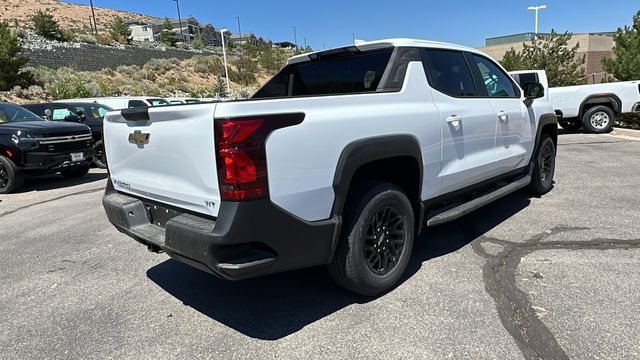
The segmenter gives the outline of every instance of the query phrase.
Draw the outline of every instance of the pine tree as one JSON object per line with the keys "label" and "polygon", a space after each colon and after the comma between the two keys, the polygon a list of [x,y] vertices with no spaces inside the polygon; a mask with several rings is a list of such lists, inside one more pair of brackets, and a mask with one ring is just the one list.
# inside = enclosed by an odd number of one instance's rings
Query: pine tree
{"label": "pine tree", "polygon": [[165,21],[162,27],[160,35],[160,39],[162,43],[166,46],[171,47],[175,46],[176,42],[176,37],[174,32],[173,31],[173,26],[168,18],[165,18]]}
{"label": "pine tree", "polygon": [[614,58],[603,58],[602,63],[605,71],[613,76],[616,80],[623,81],[636,80],[640,79],[640,11],[633,16],[633,25],[619,28],[614,36],[614,41],[615,45],[613,49]]}
{"label": "pine tree", "polygon": [[39,35],[51,40],[65,41],[66,40],[57,22],[51,14],[46,13],[39,9],[35,14],[30,17],[34,25],[35,32]]}
{"label": "pine tree", "polygon": [[550,87],[578,85],[586,83],[586,74],[584,68],[582,67],[585,63],[585,56],[578,56],[579,43],[570,48],[568,42],[572,36],[568,31],[559,36],[553,29],[549,36],[540,37],[532,39],[530,44],[524,43],[524,48],[520,53],[512,49],[506,53],[501,62],[504,67],[509,71],[522,70],[545,70],[548,78]]}
{"label": "pine tree", "polygon": [[17,36],[11,32],[8,23],[4,21],[0,23],[0,91],[7,91],[11,89],[15,86],[27,87],[34,82],[32,74],[21,70],[24,65],[29,61],[28,57],[19,54],[22,50]]}
{"label": "pine tree", "polygon": [[127,27],[122,17],[116,16],[113,21],[110,25],[110,34],[112,39],[117,42],[121,44],[129,44],[131,40],[130,38],[131,34],[131,30]]}

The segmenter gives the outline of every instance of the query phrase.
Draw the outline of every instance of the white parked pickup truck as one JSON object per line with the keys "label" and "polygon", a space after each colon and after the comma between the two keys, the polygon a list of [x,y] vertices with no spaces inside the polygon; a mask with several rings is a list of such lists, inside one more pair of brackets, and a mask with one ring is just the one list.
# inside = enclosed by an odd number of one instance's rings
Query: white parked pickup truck
{"label": "white parked pickup truck", "polygon": [[522,86],[528,82],[538,82],[548,89],[546,97],[554,109],[561,127],[569,131],[576,131],[582,127],[587,131],[597,133],[606,133],[612,130],[616,116],[625,113],[640,112],[640,81],[632,81],[560,87],[548,88],[547,76],[545,70],[526,70],[510,72],[513,78]]}
{"label": "white parked pickup truck", "polygon": [[426,226],[433,226],[454,220],[501,197],[524,188],[537,197],[553,189],[558,120],[543,96],[543,85],[530,82],[523,91],[500,65],[476,49],[436,42],[395,38],[296,56],[249,100],[127,109],[107,113],[104,122],[104,134],[110,177],[102,203],[114,227],[155,251],[163,251],[175,259],[227,279],[234,280],[324,264],[338,284],[359,294],[376,295],[393,287],[407,268],[415,236]]}

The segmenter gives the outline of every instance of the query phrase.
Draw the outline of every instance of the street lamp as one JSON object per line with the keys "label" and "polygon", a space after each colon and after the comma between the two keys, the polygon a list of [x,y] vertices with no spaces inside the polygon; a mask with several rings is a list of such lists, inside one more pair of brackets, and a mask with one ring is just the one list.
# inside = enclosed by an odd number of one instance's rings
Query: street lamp
{"label": "street lamp", "polygon": [[225,28],[220,30],[222,42],[223,54],[224,63],[226,80],[227,88],[227,92],[230,93],[230,87],[228,71],[225,42],[224,37],[224,33],[228,31],[229,30]]}
{"label": "street lamp", "polygon": [[535,11],[535,34],[537,37],[538,31],[538,16],[539,10],[545,9],[548,7],[545,5],[542,5],[538,6],[532,6],[528,7],[528,10],[533,11]]}
{"label": "street lamp", "polygon": [[297,50],[298,50],[297,37],[296,28],[295,26],[291,27],[293,28],[294,37],[294,41],[296,49]]}
{"label": "street lamp", "polygon": [[238,28],[238,34],[241,39],[242,37],[242,35],[240,23],[240,18],[238,17],[236,17]]}
{"label": "street lamp", "polygon": [[179,0],[172,0],[176,2],[178,18],[179,22],[180,32],[180,36],[181,42],[184,42],[184,36],[182,23],[180,13],[179,4]]}

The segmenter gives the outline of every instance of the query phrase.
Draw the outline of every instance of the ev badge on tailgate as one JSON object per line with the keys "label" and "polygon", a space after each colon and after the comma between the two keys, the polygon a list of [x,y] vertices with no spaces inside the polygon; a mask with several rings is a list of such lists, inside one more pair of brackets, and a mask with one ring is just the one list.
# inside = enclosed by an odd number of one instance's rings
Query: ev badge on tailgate
{"label": "ev badge on tailgate", "polygon": [[148,144],[149,142],[150,137],[150,133],[143,133],[139,130],[135,130],[134,132],[129,134],[128,140],[129,142],[134,144],[141,145]]}

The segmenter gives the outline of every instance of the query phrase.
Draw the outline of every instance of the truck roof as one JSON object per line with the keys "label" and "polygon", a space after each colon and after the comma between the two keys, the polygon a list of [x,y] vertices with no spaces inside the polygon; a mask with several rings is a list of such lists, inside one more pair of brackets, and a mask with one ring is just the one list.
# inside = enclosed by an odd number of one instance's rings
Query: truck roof
{"label": "truck roof", "polygon": [[485,55],[485,53],[473,48],[460,45],[442,42],[407,38],[392,38],[390,39],[385,39],[360,42],[356,41],[356,43],[327,50],[306,53],[294,56],[290,58],[288,63],[290,64],[308,61],[313,54],[319,54],[338,51],[337,50],[355,47],[359,50],[364,51],[392,47],[416,47],[435,48],[466,51]]}

